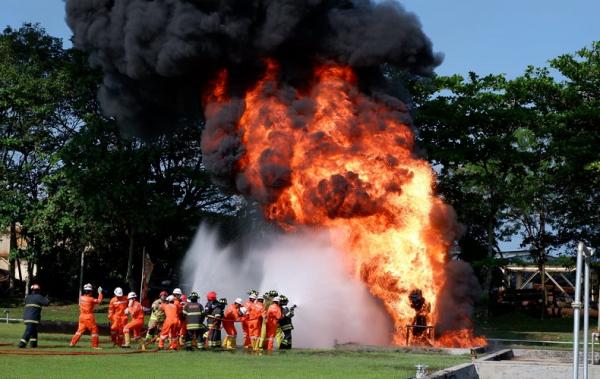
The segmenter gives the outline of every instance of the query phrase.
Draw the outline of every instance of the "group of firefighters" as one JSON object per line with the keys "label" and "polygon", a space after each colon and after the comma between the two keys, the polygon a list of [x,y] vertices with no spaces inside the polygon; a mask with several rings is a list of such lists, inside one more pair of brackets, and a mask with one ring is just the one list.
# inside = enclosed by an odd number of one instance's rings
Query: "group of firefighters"
{"label": "group of firefighters", "polygon": [[[144,328],[144,309],[139,301],[135,292],[129,292],[126,297],[121,287],[117,287],[109,303],[108,316],[110,323],[110,334],[113,345],[129,349],[134,341],[143,349],[157,341],[159,349],[177,350],[183,347],[187,350],[222,348],[235,351],[237,334],[235,323],[241,323],[243,332],[243,347],[250,351],[273,350],[277,344],[280,350],[291,349],[292,345],[293,316],[296,305],[288,306],[289,300],[274,290],[264,293],[261,297],[256,290],[248,290],[248,299],[244,301],[240,298],[235,299],[234,303],[228,305],[226,298],[217,299],[217,292],[211,291],[206,294],[206,306],[199,303],[199,296],[197,292],[192,292],[186,297],[178,287],[169,294],[165,291],[161,292],[158,299],[152,303],[150,319],[145,336],[142,335]],[[91,335],[91,346],[100,350],[98,328],[94,315],[94,308],[104,300],[101,286],[97,288],[98,297],[93,297],[93,285],[85,284],[79,300],[80,315],[78,328],[70,343],[71,347],[75,346],[84,332],[89,331]],[[24,321],[26,328],[18,347],[24,348],[29,342],[32,348],[37,346],[37,327],[41,318],[41,307],[48,305],[48,300],[39,294],[40,287],[35,283],[25,300]],[[221,329],[225,330],[226,336],[221,341]]]}

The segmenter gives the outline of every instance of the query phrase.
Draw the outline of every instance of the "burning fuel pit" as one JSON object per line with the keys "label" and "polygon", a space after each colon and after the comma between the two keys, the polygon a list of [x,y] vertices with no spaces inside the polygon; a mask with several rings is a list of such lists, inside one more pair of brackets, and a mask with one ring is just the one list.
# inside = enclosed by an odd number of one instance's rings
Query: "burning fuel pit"
{"label": "burning fuel pit", "polygon": [[[457,263],[448,262],[448,250],[460,230],[453,210],[433,193],[434,174],[429,164],[413,154],[414,137],[404,105],[396,99],[368,96],[359,90],[357,76],[353,68],[329,63],[315,67],[311,87],[304,92],[279,82],[280,65],[268,58],[263,76],[242,98],[228,97],[228,74],[225,69],[219,74],[205,100],[207,125],[202,141],[208,168],[221,173],[223,148],[235,140],[243,148],[234,166],[233,179],[238,191],[259,202],[266,218],[291,234],[303,226],[329,233],[331,245],[345,254],[353,272],[366,284],[371,294],[382,301],[394,324],[394,344],[404,344],[408,338],[412,343],[455,347],[479,345],[482,341],[473,336],[469,317],[474,299],[462,286],[479,288],[476,280],[465,281],[461,278],[449,278],[448,273],[474,278],[472,271]],[[407,293],[420,294],[415,304]],[[436,325],[441,325],[435,332],[441,337],[435,339],[432,324]],[[232,122],[232,108],[241,111]],[[417,309],[416,323],[413,315]]]}

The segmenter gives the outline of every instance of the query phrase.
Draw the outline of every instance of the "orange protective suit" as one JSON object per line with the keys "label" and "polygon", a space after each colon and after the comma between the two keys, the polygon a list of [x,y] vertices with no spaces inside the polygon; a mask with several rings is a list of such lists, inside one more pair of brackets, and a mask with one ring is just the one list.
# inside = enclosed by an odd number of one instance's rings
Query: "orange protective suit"
{"label": "orange protective suit", "polygon": [[127,334],[131,331],[133,331],[134,339],[139,339],[144,325],[144,316],[143,309],[139,301],[134,300],[127,308],[127,312],[130,317],[130,321],[124,326],[123,331],[124,334]]}
{"label": "orange protective suit", "polygon": [[179,309],[179,327],[178,334],[180,341],[180,343],[183,343],[186,335],[187,335],[187,321],[184,316],[183,313],[183,309],[185,305],[180,299],[176,299],[175,302],[178,305]]}
{"label": "orange protective suit", "polygon": [[255,301],[251,308],[249,312],[249,319],[248,321],[250,337],[253,345],[256,345],[256,348],[258,348],[258,340],[260,339],[263,320],[262,314],[263,312],[263,302]]}
{"label": "orange protective suit", "polygon": [[247,348],[251,346],[251,342],[249,326],[249,312],[251,309],[254,303],[253,301],[247,300],[244,304],[244,306],[248,312],[246,315],[242,317],[242,326],[244,337],[244,347]]}
{"label": "orange protective suit", "polygon": [[239,318],[238,308],[235,305],[237,304],[231,304],[226,307],[224,313],[223,322],[223,326],[228,336],[237,337],[237,331],[234,324]]}
{"label": "orange protective suit", "polygon": [[176,297],[174,300],[174,304],[177,306],[178,310],[178,316],[177,333],[177,337],[185,336],[187,331],[187,325],[184,325],[183,314],[183,306],[181,299]]}
{"label": "orange protective suit", "polygon": [[275,335],[277,331],[279,320],[282,316],[281,308],[278,304],[274,303],[269,306],[266,315],[266,342],[267,340],[266,350],[273,350],[273,343]]}
{"label": "orange protective suit", "polygon": [[127,308],[128,302],[126,296],[114,296],[110,301],[108,311],[108,318],[111,323],[110,327],[111,339],[114,344],[121,346],[123,343],[123,329],[127,322],[127,315],[124,313]]}
{"label": "orange protective suit", "polygon": [[97,299],[92,297],[91,294],[82,295],[79,300],[80,313],[78,329],[70,342],[70,346],[76,345],[82,335],[86,330],[90,330],[91,336],[91,343],[92,347],[98,347],[99,341],[98,328],[93,313],[95,306],[101,303],[103,299],[102,293],[100,293]]}
{"label": "orange protective suit", "polygon": [[163,349],[164,345],[164,341],[168,338],[170,338],[170,343],[169,348],[173,349],[177,348],[177,342],[179,327],[179,308],[176,304],[172,303],[164,303],[160,305],[161,309],[165,312],[165,320],[161,329],[159,342],[158,347]]}

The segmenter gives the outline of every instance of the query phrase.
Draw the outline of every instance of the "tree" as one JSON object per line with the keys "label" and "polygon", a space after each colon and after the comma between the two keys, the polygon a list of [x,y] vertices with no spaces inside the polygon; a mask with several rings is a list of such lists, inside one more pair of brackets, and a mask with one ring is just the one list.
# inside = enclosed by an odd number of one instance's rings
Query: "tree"
{"label": "tree", "polygon": [[[7,226],[10,231],[11,262],[26,258],[28,262],[28,278],[32,277],[33,265],[39,255],[39,244],[33,226],[42,201],[48,197],[44,179],[55,169],[54,154],[64,141],[65,134],[70,132],[69,128],[70,120],[63,117],[61,101],[66,89],[62,70],[60,64],[64,57],[60,40],[47,35],[37,26],[27,24],[19,30],[6,29],[0,37],[0,226],[4,231]],[[26,248],[18,249],[16,241],[18,224],[20,237],[27,241]],[[13,279],[11,287],[15,284]]]}
{"label": "tree", "polygon": [[[522,114],[513,100],[506,96],[507,80],[501,75],[478,76],[472,72],[466,80],[459,76],[434,78],[433,87],[429,86],[430,96],[420,98],[424,100],[417,104],[415,123],[419,132],[418,140],[438,174],[438,191],[457,211],[460,220],[466,227],[466,232],[460,243],[464,248],[465,243],[479,251],[485,250],[485,257],[473,257],[482,261],[485,275],[484,286],[488,291],[491,281],[492,257],[499,252],[498,241],[509,237],[514,231],[505,224],[508,200],[513,190],[508,179],[519,169],[515,164],[519,158],[515,146],[515,132],[520,128]],[[424,87],[418,85],[417,90]]]}
{"label": "tree", "polygon": [[600,215],[597,208],[600,203],[600,193],[598,189],[600,182],[600,152],[597,147],[600,139],[600,41],[596,41],[588,48],[584,48],[573,54],[566,54],[550,61],[550,67],[556,70],[566,79],[561,83],[562,91],[555,101],[557,113],[552,134],[553,143],[551,153],[560,164],[557,174],[557,182],[560,183],[556,207],[562,211],[563,215],[558,230],[559,240],[573,248],[578,240],[582,240],[593,246],[600,246]]}
{"label": "tree", "polygon": [[156,259],[165,259],[174,264],[182,256],[200,220],[204,218],[227,217],[237,211],[239,203],[213,186],[201,162],[200,139],[202,122],[191,121],[171,133],[160,135],[151,141],[123,134],[114,120],[104,116],[97,101],[97,92],[101,79],[98,72],[89,67],[86,54],[70,49],[64,51],[59,40],[49,36],[38,26],[26,25],[18,30],[7,29],[0,37],[0,159],[0,226],[11,230],[12,246],[15,247],[17,224],[28,245],[27,250],[12,249],[14,259],[27,258],[31,272],[34,263],[38,264],[40,279],[45,281],[47,289],[65,291],[65,281],[57,282],[56,277],[64,278],[71,289],[76,289],[78,281],[78,262],[83,250],[93,247],[86,262],[95,269],[85,273],[87,279],[109,284],[121,284],[124,277],[132,289],[136,288],[133,268],[143,247]]}

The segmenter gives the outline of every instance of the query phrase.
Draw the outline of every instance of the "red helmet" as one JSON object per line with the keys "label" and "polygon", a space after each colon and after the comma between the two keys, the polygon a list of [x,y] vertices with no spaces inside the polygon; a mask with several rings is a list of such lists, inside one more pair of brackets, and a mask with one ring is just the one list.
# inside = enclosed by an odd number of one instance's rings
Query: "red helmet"
{"label": "red helmet", "polygon": [[38,284],[34,284],[32,285],[31,285],[30,289],[33,290],[40,290],[40,286]]}
{"label": "red helmet", "polygon": [[184,303],[187,302],[187,297],[186,295],[182,295],[180,299],[182,303],[183,301]]}
{"label": "red helmet", "polygon": [[167,297],[169,295],[168,292],[163,290],[163,291],[160,292],[159,297]]}
{"label": "red helmet", "polygon": [[206,296],[208,301],[215,301],[217,299],[217,295],[216,292],[212,291],[209,291]]}

